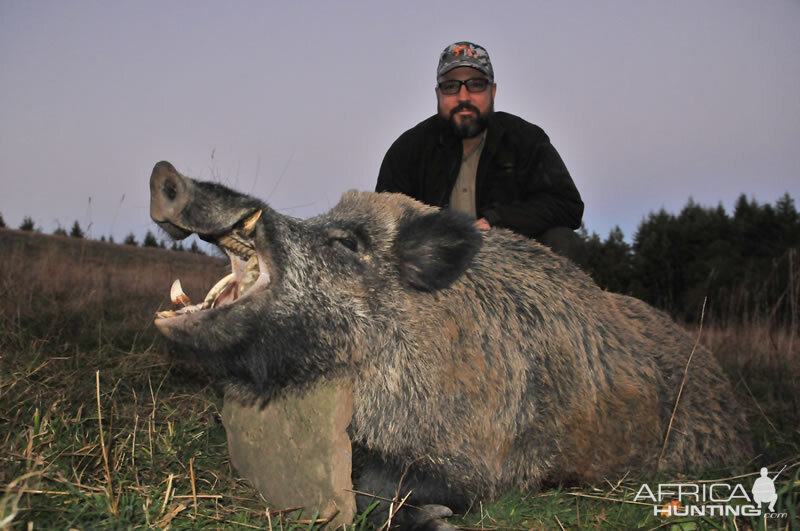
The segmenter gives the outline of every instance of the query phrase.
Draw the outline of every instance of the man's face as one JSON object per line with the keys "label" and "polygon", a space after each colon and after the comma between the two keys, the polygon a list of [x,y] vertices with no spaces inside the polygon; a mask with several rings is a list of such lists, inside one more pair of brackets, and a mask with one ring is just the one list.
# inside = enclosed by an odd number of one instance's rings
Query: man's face
{"label": "man's face", "polygon": [[[436,91],[438,106],[438,113],[441,117],[450,122],[456,135],[461,138],[472,138],[482,133],[487,125],[489,117],[494,110],[493,106],[496,89],[496,85],[492,83],[482,92],[468,92],[466,85],[461,85],[457,93],[450,95],[442,93],[441,89],[437,86]],[[464,81],[475,78],[488,79],[486,75],[475,69],[468,67],[458,67],[448,72],[438,79],[439,83],[450,80]]]}

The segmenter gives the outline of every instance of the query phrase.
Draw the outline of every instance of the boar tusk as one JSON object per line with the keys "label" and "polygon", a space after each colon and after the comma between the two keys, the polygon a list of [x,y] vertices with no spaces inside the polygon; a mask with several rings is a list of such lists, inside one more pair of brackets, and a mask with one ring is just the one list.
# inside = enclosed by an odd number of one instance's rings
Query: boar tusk
{"label": "boar tusk", "polygon": [[219,280],[209,291],[204,300],[204,304],[209,303],[213,303],[216,299],[224,290],[228,285],[229,283],[235,279],[235,273],[231,273]]}
{"label": "boar tusk", "polygon": [[181,304],[185,307],[191,304],[191,301],[188,296],[184,293],[179,279],[176,279],[172,285],[170,291],[170,295],[171,301],[175,304]]}
{"label": "boar tusk", "polygon": [[243,224],[243,227],[246,235],[249,236],[253,231],[257,222],[262,214],[262,210],[259,210],[253,214],[246,219]]}

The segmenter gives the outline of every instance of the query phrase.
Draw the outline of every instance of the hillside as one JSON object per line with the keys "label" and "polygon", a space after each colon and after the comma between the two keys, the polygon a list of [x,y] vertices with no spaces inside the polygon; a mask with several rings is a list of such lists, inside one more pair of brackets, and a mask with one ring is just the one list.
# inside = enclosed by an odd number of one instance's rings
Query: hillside
{"label": "hillside", "polygon": [[[66,303],[71,307],[107,306],[115,304],[120,308],[135,300],[138,308],[151,304],[153,313],[161,305],[168,305],[169,287],[175,278],[180,278],[186,293],[199,300],[216,280],[226,273],[227,261],[221,258],[157,248],[132,246],[0,228],[0,296],[6,302],[4,311],[21,316],[59,311],[58,304]],[[140,317],[150,319],[151,314]]]}

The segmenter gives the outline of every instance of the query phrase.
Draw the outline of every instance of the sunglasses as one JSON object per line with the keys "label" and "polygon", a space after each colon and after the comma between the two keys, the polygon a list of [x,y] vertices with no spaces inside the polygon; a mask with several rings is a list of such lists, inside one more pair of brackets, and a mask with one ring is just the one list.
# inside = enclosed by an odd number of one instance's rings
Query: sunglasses
{"label": "sunglasses", "polygon": [[480,93],[485,91],[490,84],[490,80],[483,78],[472,78],[464,81],[458,80],[449,80],[443,81],[438,84],[438,87],[441,93],[447,95],[453,95],[459,93],[462,85],[466,86],[468,92],[473,93]]}

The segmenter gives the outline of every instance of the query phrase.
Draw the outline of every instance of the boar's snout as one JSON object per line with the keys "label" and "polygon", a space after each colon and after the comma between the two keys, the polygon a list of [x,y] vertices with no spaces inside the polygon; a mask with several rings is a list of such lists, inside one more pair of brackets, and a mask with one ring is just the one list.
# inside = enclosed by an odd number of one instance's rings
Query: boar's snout
{"label": "boar's snout", "polygon": [[191,198],[191,182],[178,173],[172,164],[166,161],[161,161],[154,166],[150,180],[150,190],[151,194],[150,213],[152,219],[157,223],[171,236],[180,239],[186,237],[191,233],[174,225]]}

